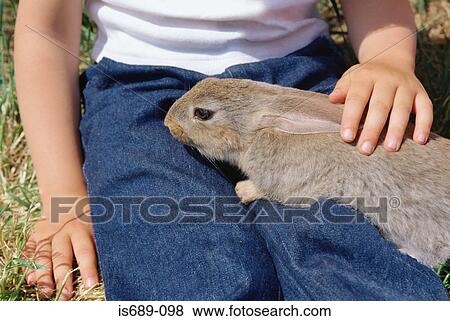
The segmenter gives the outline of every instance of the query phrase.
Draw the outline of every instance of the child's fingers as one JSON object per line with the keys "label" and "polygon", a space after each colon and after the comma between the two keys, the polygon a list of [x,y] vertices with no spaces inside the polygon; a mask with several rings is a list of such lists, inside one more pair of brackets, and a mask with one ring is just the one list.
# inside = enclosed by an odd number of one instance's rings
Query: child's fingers
{"label": "child's fingers", "polygon": [[[57,286],[57,290],[61,289],[64,285],[64,288],[61,293],[60,300],[67,300],[71,299],[73,286],[72,283],[72,277],[71,273],[72,269],[73,255],[72,248],[69,236],[65,235],[58,236],[57,234],[54,239],[52,243],[52,252],[53,268],[54,278],[56,282]],[[68,274],[67,282],[64,284],[65,279]]]}
{"label": "child's fingers", "polygon": [[84,231],[80,231],[79,233],[75,233],[72,237],[72,244],[77,262],[80,269],[80,273],[85,287],[89,288],[99,283],[98,276],[96,255],[94,242],[91,235]]}
{"label": "child's fingers", "polygon": [[52,266],[51,239],[49,238],[43,238],[45,239],[36,242],[35,264],[38,266],[38,269],[33,272],[33,281],[36,285],[39,293],[49,298],[54,292],[54,284],[52,271],[53,265]]}
{"label": "child's fingers", "polygon": [[348,91],[345,101],[345,107],[343,113],[341,124],[341,136],[343,140],[347,142],[351,142],[355,139],[359,126],[361,118],[363,114],[368,101],[369,101],[373,88],[373,84],[370,82],[357,81],[352,84]]}
{"label": "child's fingers", "polygon": [[398,151],[400,147],[409,121],[409,117],[412,109],[415,93],[404,87],[399,87],[395,96],[393,107],[390,116],[388,129],[384,143],[385,149],[389,151]]}
{"label": "child's fingers", "polygon": [[425,144],[428,140],[432,125],[433,119],[433,105],[427,94],[424,92],[419,92],[416,96],[414,102],[415,109],[416,115],[416,120],[413,138],[415,142],[421,144]]}
{"label": "child's fingers", "polygon": [[388,117],[390,111],[392,107],[396,91],[396,86],[391,86],[377,82],[374,87],[373,93],[370,99],[369,108],[362,132],[358,141],[358,148],[361,154],[368,155],[372,154],[378,142],[380,134],[383,129]]}

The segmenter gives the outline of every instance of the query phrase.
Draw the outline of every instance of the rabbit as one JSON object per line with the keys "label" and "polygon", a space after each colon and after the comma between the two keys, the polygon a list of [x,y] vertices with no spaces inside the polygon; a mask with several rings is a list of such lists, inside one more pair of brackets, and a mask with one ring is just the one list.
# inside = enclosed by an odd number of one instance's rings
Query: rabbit
{"label": "rabbit", "polygon": [[341,141],[339,132],[343,105],[330,103],[327,95],[249,80],[206,78],[198,83],[171,106],[165,118],[164,123],[176,139],[183,143],[194,147],[207,158],[228,162],[238,167],[248,178],[235,184],[236,193],[244,204],[260,198],[289,205],[289,197],[299,196],[316,199],[323,197],[357,196],[375,202],[380,197],[397,197],[401,202],[400,206],[389,207],[386,222],[382,222],[378,215],[363,213],[369,221],[377,226],[383,236],[395,244],[399,250],[415,258],[426,266],[435,267],[450,256],[450,141],[432,132],[427,145],[420,145],[412,141],[412,125],[408,126],[403,145],[398,153],[389,152],[378,146],[371,156],[360,155],[354,145]]}

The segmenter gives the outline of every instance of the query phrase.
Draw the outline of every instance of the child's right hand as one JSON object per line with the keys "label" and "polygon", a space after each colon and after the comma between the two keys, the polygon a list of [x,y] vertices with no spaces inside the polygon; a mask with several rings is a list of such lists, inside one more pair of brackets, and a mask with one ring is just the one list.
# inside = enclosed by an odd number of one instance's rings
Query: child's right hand
{"label": "child's right hand", "polygon": [[[46,269],[29,270],[26,279],[28,284],[37,286],[39,293],[47,297],[49,297],[56,293],[63,285],[65,277],[69,274],[68,278],[60,297],[60,300],[68,300],[72,297],[73,283],[71,272],[73,268],[73,258],[75,258],[78,264],[83,282],[85,287],[91,287],[98,283],[98,277],[95,246],[93,235],[92,224],[80,219],[73,210],[65,214],[59,214],[59,223],[54,223],[50,222],[50,210],[44,210],[40,221],[36,223],[25,249],[25,255],[30,258],[33,258],[37,266],[46,266]],[[83,216],[84,219],[89,216]]]}

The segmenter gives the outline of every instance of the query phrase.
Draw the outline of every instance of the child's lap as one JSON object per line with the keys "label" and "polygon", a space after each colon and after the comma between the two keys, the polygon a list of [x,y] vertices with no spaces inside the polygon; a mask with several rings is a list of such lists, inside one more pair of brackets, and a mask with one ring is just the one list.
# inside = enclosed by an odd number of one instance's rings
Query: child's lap
{"label": "child's lap", "polygon": [[[153,224],[160,218],[146,215],[146,210],[163,215],[170,220],[173,213],[178,219],[183,200],[192,197],[191,201],[205,203],[205,198],[214,204],[216,197],[234,197],[234,188],[226,177],[231,171],[218,171],[215,167],[199,157],[198,153],[174,140],[163,124],[165,113],[173,102],[205,76],[199,73],[170,67],[144,66],[130,66],[106,59],[88,70],[84,96],[86,108],[80,127],[85,155],[84,171],[90,196],[116,197],[114,211],[111,207],[104,216],[100,205],[92,208],[98,253],[108,299],[276,299],[279,295],[279,278],[292,298],[300,299],[315,298],[352,298],[352,291],[361,298],[395,297],[397,276],[385,279],[387,292],[376,297],[380,284],[375,284],[366,291],[366,285],[358,281],[347,283],[352,289],[334,292],[319,282],[312,282],[317,275],[327,282],[356,280],[367,277],[376,280],[380,275],[370,276],[370,255],[378,253],[393,262],[401,260],[395,264],[413,279],[417,266],[393,251],[371,226],[364,224],[357,228],[359,239],[344,238],[342,232],[350,232],[347,227],[329,224],[322,227],[305,224],[300,227],[283,225],[215,224],[211,220],[198,224]],[[288,86],[330,93],[342,70],[342,62],[326,41],[322,40],[294,55],[252,64],[233,66],[218,77],[245,78]],[[324,250],[322,258],[329,259],[326,264],[337,263],[334,267],[339,273],[339,265],[351,271],[338,277],[329,273],[329,278],[322,278],[319,271],[307,266],[311,261],[305,254]],[[302,241],[300,235],[314,234],[317,242],[327,232],[330,240],[322,250],[311,242]],[[298,281],[317,285],[316,295],[302,285],[289,289],[291,273],[298,273],[293,277]],[[368,251],[363,249],[363,234],[368,232],[371,245]],[[128,208],[128,203],[139,204],[145,198],[146,206]],[[343,255],[336,262],[335,257],[356,250],[349,259]],[[293,257],[283,244],[297,249]],[[223,208],[206,219],[225,214]],[[435,285],[436,281],[430,274],[424,277]],[[427,296],[413,291],[409,295]],[[166,204],[162,206],[149,206],[154,203]],[[301,251],[302,244],[308,251]],[[382,273],[383,265],[376,272]],[[301,273],[303,263],[305,273]]]}

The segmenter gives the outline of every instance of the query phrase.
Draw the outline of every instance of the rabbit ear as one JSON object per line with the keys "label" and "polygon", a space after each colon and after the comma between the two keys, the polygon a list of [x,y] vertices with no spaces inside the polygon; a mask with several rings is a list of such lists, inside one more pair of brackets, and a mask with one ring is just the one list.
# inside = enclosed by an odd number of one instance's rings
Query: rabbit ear
{"label": "rabbit ear", "polygon": [[334,119],[329,119],[317,117],[312,117],[309,115],[302,114],[301,112],[289,112],[289,113],[278,115],[273,115],[267,114],[262,116],[261,124],[263,128],[273,128],[280,131],[292,134],[301,134],[305,135],[308,134],[331,133],[340,133],[340,123],[333,120]]}
{"label": "rabbit ear", "polygon": [[292,134],[302,134],[339,133],[342,114],[344,105],[340,104],[331,104],[327,95],[295,89],[290,89],[280,87],[276,96],[259,103],[264,106],[260,115],[259,122],[259,128],[270,128]]}

